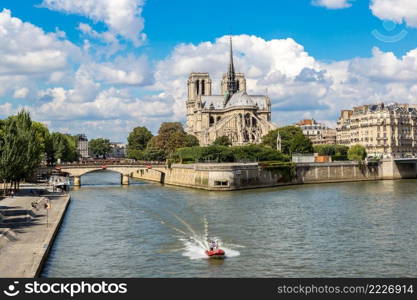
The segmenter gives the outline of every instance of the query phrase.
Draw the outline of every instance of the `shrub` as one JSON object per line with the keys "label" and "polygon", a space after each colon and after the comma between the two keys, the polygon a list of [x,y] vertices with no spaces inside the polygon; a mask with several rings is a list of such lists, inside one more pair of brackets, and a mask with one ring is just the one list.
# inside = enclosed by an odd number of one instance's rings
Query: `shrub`
{"label": "shrub", "polygon": [[364,147],[361,145],[355,145],[351,147],[348,152],[348,159],[352,161],[357,161],[361,162],[362,161],[366,158],[367,154],[365,147]]}
{"label": "shrub", "polygon": [[177,150],[172,157],[175,161],[185,163],[199,162],[210,161],[223,162],[256,161],[289,161],[289,157],[276,150],[266,147],[258,145],[254,145],[230,147],[216,145],[212,145],[207,147],[190,147],[177,149]]}
{"label": "shrub", "polygon": [[232,143],[229,138],[230,137],[224,136],[223,136],[216,138],[216,139],[213,143],[212,145],[227,146],[231,146],[232,144]]}
{"label": "shrub", "polygon": [[314,151],[320,155],[335,156],[347,156],[347,153],[349,149],[349,147],[342,145],[316,145],[318,146],[314,146]]}

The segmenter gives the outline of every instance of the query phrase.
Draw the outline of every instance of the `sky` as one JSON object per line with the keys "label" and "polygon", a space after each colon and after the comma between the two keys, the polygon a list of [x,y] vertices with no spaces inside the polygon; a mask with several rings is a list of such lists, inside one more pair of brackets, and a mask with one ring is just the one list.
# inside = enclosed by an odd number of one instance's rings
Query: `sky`
{"label": "sky", "polygon": [[214,93],[218,93],[220,77],[227,71],[229,34],[233,37],[236,71],[246,73],[248,94],[268,94],[272,102],[272,120],[279,126],[296,123],[299,119],[312,118],[334,127],[341,110],[359,105],[383,102],[417,103],[417,0],[260,0],[256,1],[234,0],[188,1],[146,0],[0,0],[0,118],[4,118],[24,108],[30,111],[32,118],[47,125],[51,130],[73,134],[84,133],[90,138],[103,137],[123,142],[134,127],[144,125],[156,133],[161,122],[178,121],[185,124],[186,83],[190,72],[209,72],[213,82]]}

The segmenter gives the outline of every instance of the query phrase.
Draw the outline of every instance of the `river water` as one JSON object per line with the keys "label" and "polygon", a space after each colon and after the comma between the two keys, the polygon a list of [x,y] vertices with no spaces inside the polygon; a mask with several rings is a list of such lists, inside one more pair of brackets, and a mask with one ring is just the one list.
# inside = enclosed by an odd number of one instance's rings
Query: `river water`
{"label": "river water", "polygon": [[[231,192],[210,192],[137,181],[127,187],[121,187],[119,174],[108,172],[98,172],[82,176],[83,187],[71,191],[72,200],[43,272],[43,277],[405,277],[417,277],[417,180],[411,180],[309,185]],[[207,259],[204,254],[207,237],[217,239],[228,256],[225,260]]]}

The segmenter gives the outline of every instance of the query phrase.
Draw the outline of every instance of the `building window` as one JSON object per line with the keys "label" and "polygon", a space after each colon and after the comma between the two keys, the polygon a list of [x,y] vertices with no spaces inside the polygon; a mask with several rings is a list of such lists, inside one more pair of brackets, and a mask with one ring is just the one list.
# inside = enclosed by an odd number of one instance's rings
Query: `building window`
{"label": "building window", "polygon": [[200,81],[198,79],[196,82],[196,94],[199,95],[200,90],[199,85]]}
{"label": "building window", "polygon": [[229,181],[215,181],[214,184],[216,186],[229,186]]}

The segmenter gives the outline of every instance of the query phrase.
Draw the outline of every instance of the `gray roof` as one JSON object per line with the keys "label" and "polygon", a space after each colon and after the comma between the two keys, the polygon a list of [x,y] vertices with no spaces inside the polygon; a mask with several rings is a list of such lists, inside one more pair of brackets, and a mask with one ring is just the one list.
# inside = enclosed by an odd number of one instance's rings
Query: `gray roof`
{"label": "gray roof", "polygon": [[206,109],[210,109],[210,108],[213,104],[214,109],[223,109],[223,105],[225,97],[220,95],[216,95],[218,96],[202,96],[202,103],[204,108]]}
{"label": "gray roof", "polygon": [[267,97],[259,95],[253,96],[248,95],[246,92],[239,92],[234,94],[228,102],[225,108],[224,105],[225,96],[220,95],[208,96],[202,96],[202,100],[203,108],[208,109],[212,108],[217,109],[231,108],[238,106],[257,106],[261,109],[267,109],[268,105],[267,104]]}
{"label": "gray roof", "polygon": [[245,92],[239,92],[232,95],[232,96],[226,105],[226,109],[227,108],[238,106],[255,106],[256,104],[249,95]]}

